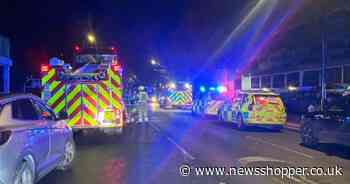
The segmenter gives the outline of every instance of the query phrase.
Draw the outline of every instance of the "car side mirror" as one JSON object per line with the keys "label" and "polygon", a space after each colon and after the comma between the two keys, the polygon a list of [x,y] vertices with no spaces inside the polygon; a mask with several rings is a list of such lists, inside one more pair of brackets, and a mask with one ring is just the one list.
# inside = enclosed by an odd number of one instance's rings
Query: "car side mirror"
{"label": "car side mirror", "polygon": [[58,113],[57,121],[58,120],[63,120],[68,119],[68,116],[66,112],[62,112]]}

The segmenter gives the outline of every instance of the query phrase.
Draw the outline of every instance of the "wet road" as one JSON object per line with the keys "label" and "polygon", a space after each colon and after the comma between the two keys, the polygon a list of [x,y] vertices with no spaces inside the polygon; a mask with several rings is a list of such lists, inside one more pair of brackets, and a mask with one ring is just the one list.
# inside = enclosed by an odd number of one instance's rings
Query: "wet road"
{"label": "wet road", "polygon": [[[291,131],[276,132],[264,129],[254,128],[247,131],[238,131],[232,124],[220,122],[213,119],[205,119],[191,116],[189,112],[179,111],[163,111],[152,114],[151,124],[136,125],[130,126],[122,137],[96,135],[79,138],[77,145],[77,158],[71,171],[61,172],[54,172],[42,179],[39,184],[48,184],[63,183],[92,184],[99,183],[108,184],[131,183],[144,183],[148,184],[159,183],[256,183],[308,183],[312,184],[339,183],[350,183],[350,148],[333,145],[322,145],[316,149],[307,148],[300,145],[298,133]],[[338,165],[342,168],[343,176],[315,176],[284,178],[277,176],[264,177],[260,176],[194,176],[194,169],[187,177],[179,175],[179,167],[183,164],[188,164],[193,168],[215,166],[224,167],[253,166],[290,167],[330,167]]]}

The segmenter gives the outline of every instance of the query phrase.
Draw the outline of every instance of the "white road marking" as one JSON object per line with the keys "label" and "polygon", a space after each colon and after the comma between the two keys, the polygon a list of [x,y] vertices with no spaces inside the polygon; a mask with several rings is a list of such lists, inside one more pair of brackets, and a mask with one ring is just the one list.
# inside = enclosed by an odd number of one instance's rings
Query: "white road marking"
{"label": "white road marking", "polygon": [[239,159],[238,160],[239,163],[243,166],[245,166],[252,162],[277,162],[286,163],[286,161],[276,159],[267,157],[253,156],[249,156],[251,157],[243,157]]}
{"label": "white road marking", "polygon": [[195,160],[195,157],[193,156],[181,146],[173,139],[167,135],[161,132],[163,131],[157,126],[151,123],[149,123],[150,126],[158,132],[164,135],[168,141],[174,145],[180,152],[182,152],[183,155],[191,160]]}
{"label": "white road marking", "polygon": [[246,139],[249,139],[257,142],[260,143],[268,144],[272,146],[280,149],[286,151],[294,153],[307,158],[312,159],[313,159],[313,156],[310,155],[299,151],[293,150],[287,147],[272,143],[268,141],[263,140],[255,137],[249,136],[245,136]]}

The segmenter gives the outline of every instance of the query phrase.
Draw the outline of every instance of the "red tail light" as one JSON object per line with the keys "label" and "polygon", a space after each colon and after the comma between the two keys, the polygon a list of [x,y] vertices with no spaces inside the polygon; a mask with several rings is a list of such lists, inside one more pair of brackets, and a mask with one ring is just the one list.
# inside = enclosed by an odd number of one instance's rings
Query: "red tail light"
{"label": "red tail light", "polygon": [[6,143],[6,141],[7,143],[11,135],[11,131],[3,131],[1,132],[0,133],[0,146]]}
{"label": "red tail light", "polygon": [[120,70],[121,66],[117,64],[115,64],[111,65],[111,67],[112,71],[116,72]]}
{"label": "red tail light", "polygon": [[120,110],[116,110],[116,119],[120,119],[121,117],[121,111]]}
{"label": "red tail light", "polygon": [[41,67],[41,72],[48,72],[50,70],[50,66],[47,64],[42,64]]}

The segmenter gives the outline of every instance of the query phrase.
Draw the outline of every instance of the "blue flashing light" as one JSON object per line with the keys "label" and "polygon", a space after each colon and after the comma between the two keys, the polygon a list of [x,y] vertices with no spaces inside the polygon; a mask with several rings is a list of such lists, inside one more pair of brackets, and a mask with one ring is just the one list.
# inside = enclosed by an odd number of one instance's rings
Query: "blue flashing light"
{"label": "blue flashing light", "polygon": [[211,91],[215,91],[217,89],[214,87],[210,87],[209,90]]}
{"label": "blue flashing light", "polygon": [[219,86],[218,85],[217,90],[219,93],[224,93],[228,91],[226,86]]}
{"label": "blue flashing light", "polygon": [[207,89],[203,86],[200,86],[200,92],[203,92],[203,94],[206,90]]}

